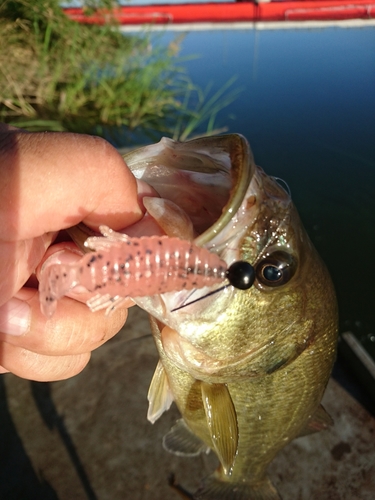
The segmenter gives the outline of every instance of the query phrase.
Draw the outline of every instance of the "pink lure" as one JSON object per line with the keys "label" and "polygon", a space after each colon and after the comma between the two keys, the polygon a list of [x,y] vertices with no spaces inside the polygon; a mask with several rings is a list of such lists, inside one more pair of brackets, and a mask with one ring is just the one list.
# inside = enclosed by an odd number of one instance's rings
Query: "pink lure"
{"label": "pink lure", "polygon": [[217,255],[188,241],[176,237],[158,236],[131,238],[103,227],[101,231],[106,237],[93,237],[88,239],[88,245],[95,250],[82,257],[78,262],[71,264],[52,264],[43,271],[39,287],[42,312],[50,318],[56,310],[57,301],[77,286],[83,286],[87,291],[98,293],[87,303],[92,310],[106,308],[108,313],[115,308],[127,297],[140,297],[208,286],[223,282],[226,278],[227,264]]}

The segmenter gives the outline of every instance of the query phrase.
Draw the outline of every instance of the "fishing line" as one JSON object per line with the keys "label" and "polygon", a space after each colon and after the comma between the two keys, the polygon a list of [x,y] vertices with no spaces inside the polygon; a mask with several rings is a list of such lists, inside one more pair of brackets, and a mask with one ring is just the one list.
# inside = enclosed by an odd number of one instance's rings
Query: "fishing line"
{"label": "fishing line", "polygon": [[274,179],[287,193],[291,198],[291,190],[288,184],[284,179],[277,177],[273,176],[272,179]]}
{"label": "fishing line", "polygon": [[199,301],[215,294],[223,290],[229,286],[231,285],[229,284],[227,284],[213,291],[209,292],[205,295],[203,296],[186,303],[179,306],[171,310],[170,312],[174,312],[193,304],[199,302]]}
{"label": "fishing line", "polygon": [[255,280],[255,270],[253,266],[248,262],[244,261],[236,261],[230,265],[226,272],[226,276],[229,282],[229,283],[217,289],[210,292],[205,295],[194,300],[181,305],[176,308],[172,309],[171,312],[174,312],[215,294],[225,289],[230,285],[238,289],[242,290],[246,290],[250,288],[253,284]]}

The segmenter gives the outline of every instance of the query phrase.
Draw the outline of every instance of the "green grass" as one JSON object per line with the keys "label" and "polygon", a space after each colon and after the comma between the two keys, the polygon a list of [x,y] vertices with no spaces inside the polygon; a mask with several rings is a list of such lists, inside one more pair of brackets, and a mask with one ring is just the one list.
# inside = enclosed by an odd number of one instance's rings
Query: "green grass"
{"label": "green grass", "polygon": [[207,123],[207,133],[215,131],[215,120],[218,112],[236,97],[238,91],[226,92],[232,81],[211,97],[193,84],[184,71],[177,57],[178,43],[174,42],[170,47],[152,47],[146,36],[124,36],[117,28],[114,22],[104,26],[82,25],[69,20],[60,9],[58,0],[0,0],[0,120],[31,130],[63,130],[98,133],[123,127],[144,132],[161,132],[183,140]]}

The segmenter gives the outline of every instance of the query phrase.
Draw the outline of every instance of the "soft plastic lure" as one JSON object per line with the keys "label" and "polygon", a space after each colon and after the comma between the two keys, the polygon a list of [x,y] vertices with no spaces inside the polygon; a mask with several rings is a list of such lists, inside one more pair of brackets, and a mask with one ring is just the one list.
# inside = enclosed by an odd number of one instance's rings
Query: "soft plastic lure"
{"label": "soft plastic lure", "polygon": [[89,237],[84,245],[96,251],[89,253],[73,264],[52,264],[43,270],[39,287],[42,312],[49,317],[56,311],[57,300],[79,285],[89,292],[98,292],[87,304],[93,311],[105,308],[108,313],[119,305],[126,297],[141,297],[214,285],[229,279],[229,283],[241,289],[237,272],[233,272],[233,265],[228,269],[227,263],[217,255],[188,241],[174,237],[158,236],[131,238],[103,226],[99,229],[104,237]]}

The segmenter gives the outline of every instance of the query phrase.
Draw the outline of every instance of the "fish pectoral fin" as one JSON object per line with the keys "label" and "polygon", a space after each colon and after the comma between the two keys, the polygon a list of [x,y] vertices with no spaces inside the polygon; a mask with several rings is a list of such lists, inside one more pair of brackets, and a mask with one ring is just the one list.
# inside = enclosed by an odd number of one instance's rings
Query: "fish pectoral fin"
{"label": "fish pectoral fin", "polygon": [[153,424],[163,413],[169,409],[173,401],[173,396],[169,386],[169,382],[162,363],[159,360],[152,379],[150,385],[148,393],[149,408],[148,409],[147,419]]}
{"label": "fish pectoral fin", "polygon": [[297,437],[302,437],[308,435],[318,432],[322,430],[325,430],[332,426],[334,422],[331,416],[327,412],[321,404],[310,418],[301,432]]}
{"label": "fish pectoral fin", "polygon": [[220,479],[220,471],[219,471],[206,478],[203,485],[193,496],[194,500],[242,500],[246,499],[257,500],[281,500],[281,497],[271,482],[267,477],[255,483],[250,484],[245,481],[238,483]]}
{"label": "fish pectoral fin", "polygon": [[180,419],[163,438],[163,448],[167,451],[178,456],[192,457],[197,456],[203,452],[208,453],[210,450],[196,435],[192,433],[182,418]]}
{"label": "fish pectoral fin", "polygon": [[201,387],[202,398],[208,426],[214,449],[222,465],[225,474],[230,474],[233,467],[238,445],[238,428],[236,412],[228,389],[225,384],[213,384],[202,382]]}

